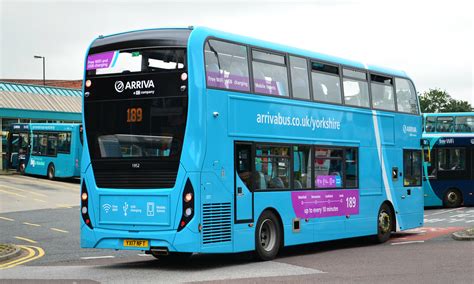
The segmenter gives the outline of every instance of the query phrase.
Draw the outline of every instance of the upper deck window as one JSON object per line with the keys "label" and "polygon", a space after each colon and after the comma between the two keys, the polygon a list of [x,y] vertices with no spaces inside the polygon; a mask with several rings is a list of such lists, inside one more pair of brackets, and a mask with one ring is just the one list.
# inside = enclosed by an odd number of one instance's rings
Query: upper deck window
{"label": "upper deck window", "polygon": [[395,111],[395,99],[393,87],[393,80],[392,78],[380,75],[371,74],[371,81],[372,101],[372,105],[374,109],[388,110]]}
{"label": "upper deck window", "polygon": [[408,79],[395,78],[397,102],[398,111],[407,113],[418,114],[418,110],[417,97],[415,90],[412,83]]}
{"label": "upper deck window", "polygon": [[474,132],[474,116],[460,116],[455,118],[455,131],[458,132]]}
{"label": "upper deck window", "polygon": [[241,91],[250,91],[249,76],[249,70],[247,62],[247,47],[240,45],[225,42],[216,40],[209,40],[205,46],[205,52],[206,78],[207,86],[210,87]]}
{"label": "upper deck window", "polygon": [[309,83],[308,72],[308,68],[306,59],[294,56],[290,56],[290,65],[292,84],[292,90],[294,98],[306,99],[310,99]]}
{"label": "upper deck window", "polygon": [[252,50],[252,63],[253,77],[256,93],[282,96],[289,97],[288,84],[288,77],[285,56],[263,51]]}
{"label": "upper deck window", "polygon": [[367,76],[366,72],[357,71],[348,69],[343,69],[343,73],[344,77],[343,81],[344,91],[344,96],[345,104],[354,106],[365,107],[370,107],[369,93],[368,89]]}
{"label": "upper deck window", "polygon": [[180,70],[185,68],[185,49],[169,49],[149,48],[147,49],[138,49],[114,51],[110,51],[99,53],[89,55],[87,59],[87,75],[92,76],[96,75],[117,74],[140,73],[157,72],[171,70]]}
{"label": "upper deck window", "polygon": [[454,118],[451,116],[439,116],[438,118],[437,116],[436,131],[439,132],[453,132],[454,128]]}
{"label": "upper deck window", "polygon": [[425,132],[435,132],[436,126],[436,117],[428,116],[425,119]]}
{"label": "upper deck window", "polygon": [[312,72],[313,94],[314,100],[324,102],[332,103],[336,103],[340,104],[342,100],[341,97],[341,90],[339,72],[339,67],[327,64],[316,62],[312,62]]}

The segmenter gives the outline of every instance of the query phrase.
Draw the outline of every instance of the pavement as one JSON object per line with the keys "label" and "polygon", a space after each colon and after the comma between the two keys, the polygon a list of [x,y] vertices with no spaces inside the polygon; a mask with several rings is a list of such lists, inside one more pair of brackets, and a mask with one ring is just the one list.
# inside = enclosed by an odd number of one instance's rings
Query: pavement
{"label": "pavement", "polygon": [[[365,237],[284,248],[276,260],[265,262],[252,261],[249,254],[221,254],[195,255],[187,262],[166,264],[142,252],[83,249],[79,248],[79,185],[75,180],[53,182],[45,179],[19,176],[0,176],[0,229],[0,243],[12,243],[22,248],[23,255],[14,262],[0,262],[0,282],[18,283],[28,281],[51,283],[117,283],[131,283],[154,282],[158,283],[183,282],[215,282],[264,283],[268,282],[301,283],[311,282],[398,283],[402,282],[439,283],[453,282],[460,283],[472,283],[474,266],[474,242],[459,242],[451,237],[452,233],[472,227],[474,222],[474,208],[432,209],[425,211],[425,227],[397,233],[386,244],[374,245]],[[3,202],[6,197],[11,202],[17,199],[19,208]],[[41,193],[46,203],[33,200],[39,196],[32,193]],[[18,193],[27,197],[19,197],[11,193]]]}

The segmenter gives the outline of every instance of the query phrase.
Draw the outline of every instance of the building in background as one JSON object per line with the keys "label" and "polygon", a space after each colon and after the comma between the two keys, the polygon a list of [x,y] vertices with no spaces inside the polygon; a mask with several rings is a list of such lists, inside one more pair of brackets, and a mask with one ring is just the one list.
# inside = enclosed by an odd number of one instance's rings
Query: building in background
{"label": "building in background", "polygon": [[[0,80],[0,127],[1,131],[0,156],[0,170],[4,169],[4,163],[6,148],[6,139],[10,125],[14,123],[45,122],[75,122],[80,123],[82,118],[81,81],[66,81],[50,80],[46,81],[46,86],[42,86],[42,80]],[[51,85],[70,86],[74,86],[75,88],[56,87]],[[41,82],[41,84],[26,84],[22,82],[34,83],[32,82]]]}

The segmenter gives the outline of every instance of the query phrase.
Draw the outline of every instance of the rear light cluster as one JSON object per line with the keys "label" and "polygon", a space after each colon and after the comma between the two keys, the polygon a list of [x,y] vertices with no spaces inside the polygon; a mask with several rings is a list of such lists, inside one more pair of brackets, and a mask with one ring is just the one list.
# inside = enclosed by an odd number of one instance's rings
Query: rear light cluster
{"label": "rear light cluster", "polygon": [[188,179],[185,186],[182,199],[183,204],[182,209],[183,207],[182,217],[179,224],[178,228],[178,232],[182,230],[192,219],[194,215],[194,191],[191,183],[189,179]]}
{"label": "rear light cluster", "polygon": [[92,225],[88,212],[88,194],[86,185],[84,179],[82,183],[81,198],[81,214],[84,221],[86,225],[92,229],[93,228]]}

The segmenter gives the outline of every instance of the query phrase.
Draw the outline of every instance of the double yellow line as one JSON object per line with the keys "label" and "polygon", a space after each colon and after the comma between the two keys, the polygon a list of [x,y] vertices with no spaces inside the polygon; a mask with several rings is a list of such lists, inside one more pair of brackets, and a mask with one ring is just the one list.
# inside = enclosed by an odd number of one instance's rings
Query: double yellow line
{"label": "double yellow line", "polygon": [[38,259],[45,255],[45,253],[43,249],[39,247],[34,246],[18,245],[18,247],[19,247],[27,252],[27,255],[18,259],[5,263],[0,265],[0,270],[5,269],[12,268],[18,265]]}

